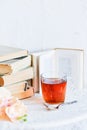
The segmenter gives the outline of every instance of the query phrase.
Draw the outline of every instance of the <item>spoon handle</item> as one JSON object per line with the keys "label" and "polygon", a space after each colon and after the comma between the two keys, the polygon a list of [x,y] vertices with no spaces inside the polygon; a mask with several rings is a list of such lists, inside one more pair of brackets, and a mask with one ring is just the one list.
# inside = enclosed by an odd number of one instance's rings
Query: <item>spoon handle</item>
{"label": "spoon handle", "polygon": [[73,100],[75,101],[66,102],[60,105],[66,105],[70,104],[77,103],[77,100]]}
{"label": "spoon handle", "polygon": [[59,104],[56,108],[57,109],[62,105],[68,105],[72,104],[77,103],[77,100],[72,101]]}

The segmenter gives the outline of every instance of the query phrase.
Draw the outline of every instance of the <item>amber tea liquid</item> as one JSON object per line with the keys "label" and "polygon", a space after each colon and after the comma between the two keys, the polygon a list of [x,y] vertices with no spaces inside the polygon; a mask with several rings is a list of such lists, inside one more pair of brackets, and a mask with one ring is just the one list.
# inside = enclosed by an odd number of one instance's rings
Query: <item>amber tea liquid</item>
{"label": "amber tea liquid", "polygon": [[41,81],[42,93],[44,99],[46,103],[53,104],[58,104],[64,102],[65,98],[66,88],[67,81],[66,81],[63,79],[59,79],[51,78],[53,79],[49,78],[51,79],[43,79],[45,80]]}

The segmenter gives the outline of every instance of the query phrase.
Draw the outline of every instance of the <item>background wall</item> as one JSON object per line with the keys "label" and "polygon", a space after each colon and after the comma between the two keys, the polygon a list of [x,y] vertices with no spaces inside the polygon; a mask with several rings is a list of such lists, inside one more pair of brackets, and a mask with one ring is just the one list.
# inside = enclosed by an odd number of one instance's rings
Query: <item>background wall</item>
{"label": "background wall", "polygon": [[87,49],[86,45],[87,41],[87,1],[85,0],[71,0],[73,1],[67,0],[0,0],[0,44],[8,45],[13,46],[24,48],[29,50],[30,51],[41,50],[47,48],[63,47],[68,48],[81,48],[85,50],[85,76],[87,72],[86,66],[87,60]]}
{"label": "background wall", "polygon": [[41,49],[42,47],[42,8],[41,1],[39,0],[0,0],[0,44],[4,44],[14,46],[25,48],[27,48],[29,50],[34,50]]}

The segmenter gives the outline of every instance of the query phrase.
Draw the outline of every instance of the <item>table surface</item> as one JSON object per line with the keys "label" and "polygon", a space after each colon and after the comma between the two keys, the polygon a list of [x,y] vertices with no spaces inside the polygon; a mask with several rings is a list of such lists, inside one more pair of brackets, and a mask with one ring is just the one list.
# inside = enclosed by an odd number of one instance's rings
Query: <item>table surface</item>
{"label": "table surface", "polygon": [[[32,97],[27,99],[24,99],[23,102],[27,105],[28,109],[28,118],[27,122],[23,122],[22,124],[22,122],[12,123],[8,122],[0,121],[0,125],[2,129],[0,130],[6,130],[12,128],[13,130],[19,127],[19,128],[23,130],[28,128],[32,129],[41,128],[59,127],[59,126],[76,122],[86,119],[87,119],[87,100],[86,102],[87,96],[87,91],[85,88],[84,91],[79,92],[79,94],[77,99],[77,103],[75,103],[73,104],[60,106],[58,110],[54,110],[50,111],[46,110],[46,109],[43,105],[43,101],[41,95],[42,94],[36,94]],[[76,100],[76,97],[75,97],[71,96],[74,98],[69,99],[69,101],[72,100],[70,101],[75,100]],[[68,99],[67,98],[65,102],[67,102],[68,100]],[[72,93],[75,96],[75,92],[74,94]],[[71,95],[70,93],[69,97]]]}

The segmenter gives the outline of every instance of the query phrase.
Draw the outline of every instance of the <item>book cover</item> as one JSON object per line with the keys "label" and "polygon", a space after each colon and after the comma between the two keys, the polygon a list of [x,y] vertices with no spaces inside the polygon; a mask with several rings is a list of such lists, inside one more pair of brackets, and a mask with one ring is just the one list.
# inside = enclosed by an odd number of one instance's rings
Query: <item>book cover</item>
{"label": "book cover", "polygon": [[16,58],[23,57],[28,55],[28,51],[24,49],[17,48],[6,46],[0,45],[0,62],[7,60],[8,60]]}

